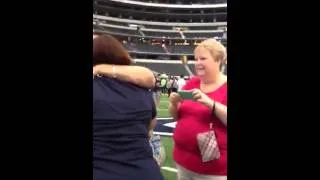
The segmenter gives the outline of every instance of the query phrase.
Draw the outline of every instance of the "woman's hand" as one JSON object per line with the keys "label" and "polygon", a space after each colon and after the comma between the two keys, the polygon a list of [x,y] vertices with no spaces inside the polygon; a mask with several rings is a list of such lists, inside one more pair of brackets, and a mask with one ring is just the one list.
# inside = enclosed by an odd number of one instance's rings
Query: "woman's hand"
{"label": "woman's hand", "polygon": [[175,106],[178,105],[178,104],[181,100],[181,98],[179,94],[174,92],[173,91],[170,95],[169,100],[171,104]]}
{"label": "woman's hand", "polygon": [[93,76],[95,76],[99,74],[100,72],[101,74],[101,68],[103,72],[103,70],[107,65],[107,67],[112,65],[108,65],[102,64],[104,65],[95,65],[93,68]]}
{"label": "woman's hand", "polygon": [[202,92],[198,89],[194,89],[193,94],[193,96],[194,100],[204,105],[205,105],[210,108],[210,109],[215,108],[214,111],[215,114],[225,126],[227,126],[227,106],[218,102],[215,101],[209,98],[206,94]]}
{"label": "woman's hand", "polygon": [[200,90],[198,89],[194,89],[192,93],[193,95],[193,99],[198,102],[204,105],[210,107],[208,108],[212,108],[214,102],[215,101],[210,98],[204,93]]}
{"label": "woman's hand", "polygon": [[181,98],[179,94],[174,92],[173,91],[170,95],[169,100],[169,104],[168,108],[169,110],[169,114],[176,120],[178,120],[178,111],[179,105],[182,99]]}
{"label": "woman's hand", "polygon": [[93,79],[97,74],[98,76],[98,70],[95,65],[93,68]]}

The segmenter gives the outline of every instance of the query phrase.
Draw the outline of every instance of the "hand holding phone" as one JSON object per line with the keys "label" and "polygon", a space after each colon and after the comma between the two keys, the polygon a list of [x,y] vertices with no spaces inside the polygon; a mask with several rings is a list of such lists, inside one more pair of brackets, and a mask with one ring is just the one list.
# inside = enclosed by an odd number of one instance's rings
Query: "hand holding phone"
{"label": "hand holding phone", "polygon": [[181,98],[181,99],[186,100],[193,100],[193,96],[192,92],[194,91],[190,90],[180,90],[182,91],[178,91],[178,93]]}

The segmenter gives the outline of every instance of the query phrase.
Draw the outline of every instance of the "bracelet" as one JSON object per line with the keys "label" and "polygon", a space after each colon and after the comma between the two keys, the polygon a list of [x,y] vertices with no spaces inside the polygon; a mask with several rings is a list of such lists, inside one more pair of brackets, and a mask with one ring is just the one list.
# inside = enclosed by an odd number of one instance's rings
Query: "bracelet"
{"label": "bracelet", "polygon": [[211,111],[212,115],[215,115],[215,101],[213,99],[212,113]]}
{"label": "bracelet", "polygon": [[116,75],[116,69],[115,65],[112,65],[112,77],[114,78],[118,77]]}

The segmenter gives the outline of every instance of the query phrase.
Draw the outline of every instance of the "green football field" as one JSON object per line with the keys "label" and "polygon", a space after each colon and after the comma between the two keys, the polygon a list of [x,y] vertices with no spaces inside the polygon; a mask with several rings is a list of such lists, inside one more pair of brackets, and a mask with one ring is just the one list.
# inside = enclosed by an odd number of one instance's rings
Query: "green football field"
{"label": "green football field", "polygon": [[169,113],[168,112],[168,105],[169,101],[167,95],[161,95],[160,99],[160,103],[158,108],[157,109],[157,117],[161,118],[164,117],[170,117]]}
{"label": "green football field", "polygon": [[[175,164],[172,158],[173,141],[171,136],[161,136],[161,141],[163,144],[163,145],[165,148],[166,155],[166,159],[164,164],[162,167],[162,172],[165,180],[177,180],[177,173],[169,170],[167,170],[171,168],[175,169]],[[160,104],[157,110],[157,117],[162,118],[166,117],[170,117],[169,113],[168,112],[168,103],[169,103],[167,95],[162,95],[160,100]]]}

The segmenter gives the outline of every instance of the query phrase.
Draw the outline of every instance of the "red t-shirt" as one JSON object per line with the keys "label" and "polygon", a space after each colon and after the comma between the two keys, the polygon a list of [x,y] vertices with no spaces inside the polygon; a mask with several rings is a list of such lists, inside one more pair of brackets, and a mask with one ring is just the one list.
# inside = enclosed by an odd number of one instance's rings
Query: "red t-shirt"
{"label": "red t-shirt", "polygon": [[[212,117],[211,110],[206,106],[194,101],[190,100],[184,100],[181,104],[178,111],[178,119],[176,127],[174,131],[174,144],[173,157],[176,162],[180,165],[187,169],[196,173],[208,175],[227,175],[227,127],[216,117]],[[219,159],[204,163],[202,162],[200,152],[198,148],[197,143],[196,137],[198,133],[208,131],[210,128],[208,123],[213,122],[213,128],[215,132],[217,140],[221,155]],[[214,91],[206,94],[211,98],[218,102],[227,105],[227,82]],[[197,77],[193,77],[195,78],[190,79],[183,88],[185,90],[190,90],[196,88],[200,89],[200,79]]]}

